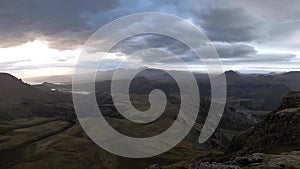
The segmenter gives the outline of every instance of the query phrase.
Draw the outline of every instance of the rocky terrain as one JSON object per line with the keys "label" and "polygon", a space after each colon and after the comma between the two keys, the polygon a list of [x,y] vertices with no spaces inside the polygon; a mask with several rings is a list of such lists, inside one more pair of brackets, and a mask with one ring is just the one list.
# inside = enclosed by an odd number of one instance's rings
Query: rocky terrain
{"label": "rocky terrain", "polygon": [[229,149],[232,151],[237,151],[241,154],[246,153],[258,152],[269,153],[279,153],[291,151],[300,150],[300,112],[300,92],[290,92],[287,96],[283,98],[283,102],[277,111],[272,112],[267,116],[265,120],[253,127],[248,130],[237,135],[233,139],[232,144]]}
{"label": "rocky terrain", "polygon": [[[277,100],[297,86],[288,86],[275,79],[284,78],[289,81],[289,76],[300,77],[296,72],[289,75],[260,76],[241,75],[235,72],[226,72],[230,95],[227,100],[225,111],[218,128],[211,138],[205,144],[198,144],[198,138],[206,118],[210,103],[207,77],[200,75],[195,75],[199,84],[203,87],[200,92],[204,95],[201,101],[201,106],[196,123],[188,136],[177,146],[168,152],[155,157],[144,159],[128,159],[115,156],[101,149],[87,137],[77,121],[73,108],[70,88],[69,84],[56,84],[48,83],[32,86],[8,74],[0,74],[0,86],[1,92],[0,101],[0,168],[50,168],[91,168],[116,169],[121,168],[140,169],[158,163],[152,167],[170,168],[209,168],[232,167],[247,168],[278,166],[282,168],[286,166],[292,168],[298,165],[297,161],[299,157],[299,115],[299,92],[293,92],[283,98],[282,104],[276,104]],[[127,120],[117,112],[109,92],[110,81],[101,81],[96,83],[96,95],[99,107],[108,121],[114,128],[122,133],[135,137],[148,137],[161,133],[171,125],[176,118],[180,105],[180,101],[176,85],[162,73],[156,74],[157,70],[151,70],[151,73],[145,72],[134,80],[131,86],[131,100],[136,109],[146,110],[150,107],[147,95],[152,89],[159,88],[166,91],[168,100],[166,109],[162,116],[154,122],[144,125],[134,123]],[[267,107],[265,104],[269,99],[271,103]],[[138,89],[140,85],[145,87]],[[278,163],[279,158],[282,162]],[[269,114],[273,108],[273,112]]]}
{"label": "rocky terrain", "polygon": [[198,169],[217,169],[221,168],[228,169],[254,169],[258,168],[267,169],[283,169],[288,168],[295,169],[300,168],[300,127],[299,123],[300,117],[300,92],[292,92],[282,99],[282,103],[277,110],[267,115],[265,119],[249,129],[234,136],[230,144],[231,144],[223,154],[213,154],[210,156],[205,156],[199,157],[194,162],[182,164],[178,163],[177,165],[160,167],[160,168],[177,169],[181,168]]}

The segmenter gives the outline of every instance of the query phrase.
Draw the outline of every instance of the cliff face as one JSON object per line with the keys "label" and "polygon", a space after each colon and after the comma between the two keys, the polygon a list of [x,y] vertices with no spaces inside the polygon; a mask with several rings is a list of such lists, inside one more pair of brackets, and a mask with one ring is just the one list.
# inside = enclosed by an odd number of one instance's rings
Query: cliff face
{"label": "cliff face", "polygon": [[264,121],[246,131],[239,134],[234,137],[231,145],[229,149],[231,153],[232,152],[238,152],[241,154],[247,154],[256,152],[273,153],[277,154],[278,153],[300,150],[300,96],[300,92],[291,92],[285,97],[284,97],[281,105],[278,110],[269,114]]}
{"label": "cliff face", "polygon": [[278,111],[290,108],[295,108],[300,107],[300,91],[296,92],[291,92],[285,97],[284,97],[281,105],[278,109]]}

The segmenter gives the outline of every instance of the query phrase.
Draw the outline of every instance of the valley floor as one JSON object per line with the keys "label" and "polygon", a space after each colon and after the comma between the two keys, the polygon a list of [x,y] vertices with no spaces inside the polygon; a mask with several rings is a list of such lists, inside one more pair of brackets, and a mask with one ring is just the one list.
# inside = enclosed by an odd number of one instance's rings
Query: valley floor
{"label": "valley floor", "polygon": [[25,119],[21,118],[10,121],[1,121],[0,124],[1,131],[0,136],[0,164],[1,168],[24,169],[41,169],[63,168],[70,169],[118,169],[116,168],[134,169],[145,168],[154,163],[158,163],[162,165],[171,165],[180,161],[182,163],[190,163],[192,159],[201,156],[205,156],[211,153],[218,153],[195,150],[192,145],[188,140],[185,140],[172,150],[156,157],[145,159],[131,159],[115,156],[101,149],[86,136],[78,123],[73,124],[69,122],[51,118],[37,118]]}

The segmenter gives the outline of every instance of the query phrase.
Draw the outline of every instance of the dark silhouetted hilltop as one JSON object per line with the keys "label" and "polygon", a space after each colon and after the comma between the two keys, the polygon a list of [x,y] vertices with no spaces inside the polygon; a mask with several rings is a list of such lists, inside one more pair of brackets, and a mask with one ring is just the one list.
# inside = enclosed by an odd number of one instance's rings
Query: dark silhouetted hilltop
{"label": "dark silhouetted hilltop", "polygon": [[0,73],[0,88],[1,92],[0,99],[1,100],[0,104],[4,104],[17,103],[27,100],[38,101],[51,101],[51,98],[44,93],[37,89],[25,83],[20,79],[18,79],[15,77],[9,74],[5,73]]}

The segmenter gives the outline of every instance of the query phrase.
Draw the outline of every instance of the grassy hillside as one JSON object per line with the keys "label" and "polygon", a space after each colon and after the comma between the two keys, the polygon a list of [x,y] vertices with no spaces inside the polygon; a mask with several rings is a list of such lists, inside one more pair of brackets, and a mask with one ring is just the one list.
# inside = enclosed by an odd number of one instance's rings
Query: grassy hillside
{"label": "grassy hillside", "polygon": [[[179,161],[185,161],[189,162],[196,157],[209,154],[210,153],[193,149],[192,143],[187,140],[185,140],[170,151],[161,155],[152,158],[142,159],[130,159],[116,156],[101,149],[86,136],[78,123],[74,124],[62,121],[58,121],[54,119],[28,119],[25,124],[19,125],[15,125],[17,121],[23,121],[23,119],[17,119],[17,120],[8,124],[3,124],[10,130],[0,135],[0,152],[1,156],[0,165],[2,168],[25,169],[41,169],[63,168],[70,169],[97,169],[115,169],[124,168],[137,169],[144,168],[154,163],[158,163],[161,165],[170,165],[178,162]],[[119,129],[124,126],[114,126]]]}

